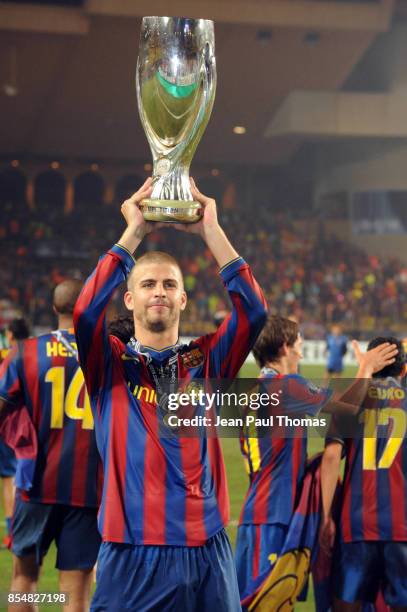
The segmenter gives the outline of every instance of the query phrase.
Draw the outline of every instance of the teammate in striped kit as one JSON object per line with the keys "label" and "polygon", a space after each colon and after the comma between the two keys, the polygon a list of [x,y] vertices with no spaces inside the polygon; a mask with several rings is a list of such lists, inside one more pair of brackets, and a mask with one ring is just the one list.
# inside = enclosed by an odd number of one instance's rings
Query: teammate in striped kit
{"label": "teammate in striped kit", "polygon": [[[297,433],[296,437],[285,437],[283,429],[270,428],[253,433],[246,428],[242,430],[241,447],[249,476],[250,483],[240,517],[236,546],[236,562],[240,593],[244,595],[252,582],[266,571],[279,555],[284,541],[306,465],[307,451],[307,436],[305,431]],[[260,378],[265,391],[269,394],[283,390],[281,402],[275,409],[278,414],[296,415],[317,414],[332,394],[328,391],[315,386],[297,373],[301,354],[302,339],[299,333],[298,324],[288,319],[276,315],[270,316],[254,348],[254,353],[257,363],[262,367]],[[266,412],[271,413],[268,406]]]}
{"label": "teammate in striped kit", "polygon": [[[93,419],[81,369],[78,363],[76,345],[72,327],[73,307],[81,289],[79,281],[68,280],[59,284],[54,291],[54,309],[58,317],[59,330],[26,340],[12,350],[0,367],[0,398],[2,410],[17,411],[27,410],[38,440],[38,448],[32,485],[29,490],[17,490],[12,526],[13,573],[11,589],[21,592],[34,591],[38,580],[39,568],[52,540],[56,541],[58,551],[56,564],[60,572],[60,589],[69,593],[70,603],[66,609],[77,612],[88,609],[92,571],[100,545],[100,537],[97,529],[98,483],[101,479],[101,465],[96,446]],[[31,610],[30,605],[21,610]],[[16,479],[18,484],[19,464]]]}
{"label": "teammate in striped kit", "polygon": [[321,544],[329,551],[333,547],[336,529],[331,514],[332,502],[340,469],[341,457],[344,452],[346,458],[341,507],[340,525],[334,559],[334,574],[336,602],[335,609],[345,612],[359,611],[362,602],[375,602],[379,589],[383,592],[385,601],[394,610],[407,610],[407,602],[407,408],[406,390],[401,384],[401,378],[405,372],[405,356],[401,342],[391,337],[378,337],[369,343],[370,349],[388,342],[396,344],[399,351],[396,361],[378,372],[369,389],[357,415],[353,417],[336,417],[332,426],[323,458],[321,480],[323,499],[323,521],[320,538]]}
{"label": "teammate in striped kit", "polygon": [[[11,532],[11,519],[14,503],[14,478],[16,471],[16,459],[14,451],[0,438],[0,476],[2,483],[2,488],[3,506],[6,524],[6,535],[3,539],[3,544],[8,548],[10,544]],[[5,358],[10,349],[20,341],[28,338],[30,334],[27,322],[22,318],[15,318],[10,321],[5,332],[9,349],[3,353]],[[0,363],[4,359],[0,357]]]}
{"label": "teammate in striped kit", "polygon": [[[151,193],[151,178],[121,208],[128,225],[119,242],[103,257],[87,282],[75,308],[75,327],[81,363],[92,404],[99,450],[103,458],[105,477],[99,520],[103,541],[98,561],[97,586],[92,605],[94,611],[133,610],[139,612],[150,610],[241,610],[233,558],[224,527],[228,519],[229,504],[224,465],[219,440],[215,437],[169,437],[165,435],[166,407],[155,402],[163,383],[175,384],[181,379],[233,378],[241,367],[264,323],[266,315],[265,300],[247,265],[236,253],[218,224],[215,201],[203,196],[192,183],[193,196],[204,206],[204,219],[192,226],[179,228],[202,236],[221,268],[221,276],[233,304],[233,311],[216,332],[184,345],[178,343],[179,318],[187,303],[181,273],[176,261],[166,253],[150,252],[135,262],[132,256],[146,233],[157,227],[144,221],[137,204]],[[124,303],[134,314],[135,337],[126,345],[106,332],[105,312],[116,287],[127,278],[128,287]]]}
{"label": "teammate in striped kit", "polygon": [[[283,427],[273,426],[269,427],[263,426],[254,432],[246,428],[242,430],[241,449],[248,468],[250,484],[241,513],[236,544],[236,563],[240,592],[244,599],[257,577],[266,573],[281,552],[299,493],[306,466],[307,452],[307,428],[297,428],[288,432]],[[253,350],[257,363],[261,367],[260,382],[263,390],[270,395],[281,391],[279,405],[274,408],[275,414],[293,417],[310,415],[315,416],[322,410],[355,410],[354,399],[363,389],[359,382],[354,388],[351,396],[348,389],[343,395],[317,386],[298,374],[298,366],[302,356],[302,339],[296,322],[273,314],[268,320]],[[359,363],[358,378],[369,377],[374,369],[394,360],[395,347],[385,345],[380,349],[363,354],[358,351]],[[274,414],[268,406],[265,410],[268,414]]]}

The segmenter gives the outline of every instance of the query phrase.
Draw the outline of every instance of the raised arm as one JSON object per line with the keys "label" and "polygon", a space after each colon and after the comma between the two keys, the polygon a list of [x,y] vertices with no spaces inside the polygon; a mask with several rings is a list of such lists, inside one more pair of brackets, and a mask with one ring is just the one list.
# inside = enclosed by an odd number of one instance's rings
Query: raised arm
{"label": "raised arm", "polygon": [[330,554],[334,545],[336,530],[335,524],[332,515],[332,506],[337,486],[340,473],[342,449],[342,444],[337,440],[328,440],[322,459],[321,468],[321,485],[322,507],[322,514],[319,538],[319,542],[326,554]]}
{"label": "raised arm", "polygon": [[204,338],[209,352],[209,378],[234,378],[244,363],[265,323],[267,316],[267,309],[265,299],[259,286],[254,278],[248,265],[243,259],[239,257],[228,264],[219,272],[228,292],[233,306],[231,315],[226,318],[215,333]]}
{"label": "raised arm", "polygon": [[109,362],[111,358],[111,348],[106,326],[105,315],[111,297],[115,290],[127,277],[134,264],[133,253],[137,248],[145,235],[151,231],[151,226],[145,222],[137,205],[144,198],[151,194],[151,179],[147,179],[143,186],[130,198],[122,206],[122,213],[126,220],[127,227],[120,239],[100,260],[95,270],[86,282],[75,306],[74,313],[74,325],[80,362],[90,397],[95,397],[103,383],[103,378],[109,373]]}
{"label": "raised arm", "polygon": [[393,363],[398,352],[397,345],[388,343],[384,343],[366,352],[362,352],[357,342],[353,340],[352,345],[359,365],[355,379],[344,392],[334,392],[330,401],[324,408],[324,412],[331,412],[329,413],[341,412],[351,414],[357,413],[364,399],[371,380],[372,375],[387,366]]}
{"label": "raised arm", "polygon": [[193,179],[191,177],[191,191],[194,199],[202,205],[204,212],[202,219],[197,223],[189,225],[187,224],[174,224],[175,228],[186,232],[200,235],[207,245],[218,264],[221,269],[230,262],[239,257],[238,253],[232,246],[225,233],[219,224],[217,216],[216,201],[212,198],[207,197],[199,191]]}
{"label": "raised arm", "polygon": [[214,334],[201,338],[199,342],[202,348],[209,356],[209,370],[206,374],[212,378],[232,378],[236,376],[255,342],[266,320],[267,314],[267,308],[265,298],[248,265],[238,254],[231,244],[217,220],[216,201],[202,194],[191,178],[191,187],[194,198],[201,203],[204,209],[204,216],[200,222],[189,226],[181,226],[177,225],[178,229],[199,234],[204,240],[220,267],[220,274],[232,302],[233,310]]}

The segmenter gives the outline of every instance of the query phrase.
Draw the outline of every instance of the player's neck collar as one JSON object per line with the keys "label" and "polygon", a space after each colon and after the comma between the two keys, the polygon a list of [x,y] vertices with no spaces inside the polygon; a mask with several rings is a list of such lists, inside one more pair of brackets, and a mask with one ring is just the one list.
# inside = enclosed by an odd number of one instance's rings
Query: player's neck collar
{"label": "player's neck collar", "polygon": [[64,335],[63,333],[64,331],[70,333],[69,330],[58,329],[51,332],[54,337],[56,338],[57,342],[59,342],[64,345],[68,352],[68,355],[72,355],[73,356],[78,360],[78,352],[76,348],[72,345]]}
{"label": "player's neck collar", "polygon": [[146,345],[142,345],[136,338],[132,337],[129,342],[128,345],[132,350],[138,353],[155,357],[163,357],[169,354],[173,353],[173,354],[177,353],[181,346],[179,339],[178,339],[176,344],[165,347],[162,349],[156,349],[153,347]]}
{"label": "player's neck collar", "polygon": [[277,370],[269,366],[265,366],[261,368],[260,373],[260,377],[267,377],[278,376],[282,376]]}
{"label": "player's neck collar", "polygon": [[388,376],[383,378],[378,377],[374,377],[372,380],[378,384],[379,386],[384,384],[388,386],[391,385],[402,387],[402,381],[392,376]]}

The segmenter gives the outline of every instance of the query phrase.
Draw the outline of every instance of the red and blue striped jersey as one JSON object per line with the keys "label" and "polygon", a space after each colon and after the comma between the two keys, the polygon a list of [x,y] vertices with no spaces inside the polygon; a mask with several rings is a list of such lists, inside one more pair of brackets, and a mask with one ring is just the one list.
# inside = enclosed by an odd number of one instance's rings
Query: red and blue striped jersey
{"label": "red and blue striped jersey", "polygon": [[[6,408],[19,410],[26,406],[37,436],[38,445],[33,482],[30,490],[22,493],[23,499],[41,503],[62,504],[83,507],[97,507],[99,499],[98,492],[102,471],[95,438],[93,418],[82,372],[75,355],[76,345],[73,330],[58,330],[58,332],[46,334],[20,342],[9,354],[0,367],[0,396],[6,403]],[[73,353],[68,349],[72,345]]]}
{"label": "red and blue striped jersey", "polygon": [[278,523],[286,525],[290,522],[306,466],[307,454],[307,428],[299,427],[286,432],[284,426],[278,426],[277,415],[297,416],[316,415],[332,395],[330,390],[317,387],[298,374],[282,376],[270,368],[264,368],[259,379],[264,392],[270,395],[277,393],[281,398],[278,406],[257,411],[259,419],[270,415],[274,417],[273,425],[256,427],[255,431],[244,426],[241,431],[240,444],[250,481],[240,518],[240,524],[269,524]]}
{"label": "red and blue striped jersey", "polygon": [[224,526],[229,517],[229,503],[225,471],[220,443],[217,437],[170,437],[163,435],[163,421],[166,415],[156,401],[156,387],[148,362],[158,368],[175,355],[180,380],[233,378],[238,372],[263,326],[267,315],[264,297],[247,264],[239,257],[221,270],[221,276],[229,293],[233,307],[232,312],[215,333],[204,336],[190,343],[158,351],[130,343],[126,346],[118,339],[107,334],[105,316],[107,306],[114,291],[126,278],[134,264],[133,255],[117,244],[99,260],[97,268],[86,283],[75,307],[74,320],[80,359],[91,401],[99,450],[103,459],[105,477],[99,519],[100,532],[104,541],[138,544],[199,546],[203,544]]}
{"label": "red and blue striped jersey", "polygon": [[344,418],[336,417],[328,439],[342,442],[346,456],[341,515],[341,536],[344,542],[363,541],[407,541],[407,411],[406,390],[393,378],[374,380],[368,390],[364,402],[356,416]]}

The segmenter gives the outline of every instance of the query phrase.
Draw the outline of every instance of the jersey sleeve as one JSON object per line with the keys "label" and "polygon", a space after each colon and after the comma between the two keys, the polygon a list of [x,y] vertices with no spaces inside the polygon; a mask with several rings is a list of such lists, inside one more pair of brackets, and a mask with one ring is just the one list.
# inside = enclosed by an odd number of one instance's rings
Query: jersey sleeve
{"label": "jersey sleeve", "polygon": [[5,359],[0,366],[0,398],[5,401],[7,405],[11,406],[20,407],[24,406],[23,395],[20,373],[21,360],[18,347],[16,347],[10,351]]}
{"label": "jersey sleeve", "polygon": [[282,390],[281,405],[285,413],[290,414],[302,414],[317,415],[328,401],[332,395],[332,390],[327,388],[322,388],[314,384],[300,375],[290,375],[283,378]]}
{"label": "jersey sleeve", "polygon": [[221,269],[220,274],[232,303],[232,312],[223,322],[216,332],[200,338],[196,341],[207,356],[207,364],[206,377],[211,378],[234,378],[240,369],[253,346],[267,318],[267,308],[264,296],[247,263],[240,257],[231,262]]}
{"label": "jersey sleeve", "polygon": [[136,262],[130,252],[120,245],[114,245],[100,260],[95,270],[86,282],[75,306],[74,315],[74,325],[80,364],[83,371],[88,392],[91,398],[95,396],[104,385],[112,357],[112,348],[107,331],[106,320],[106,311],[111,298],[115,290],[127,277]]}

